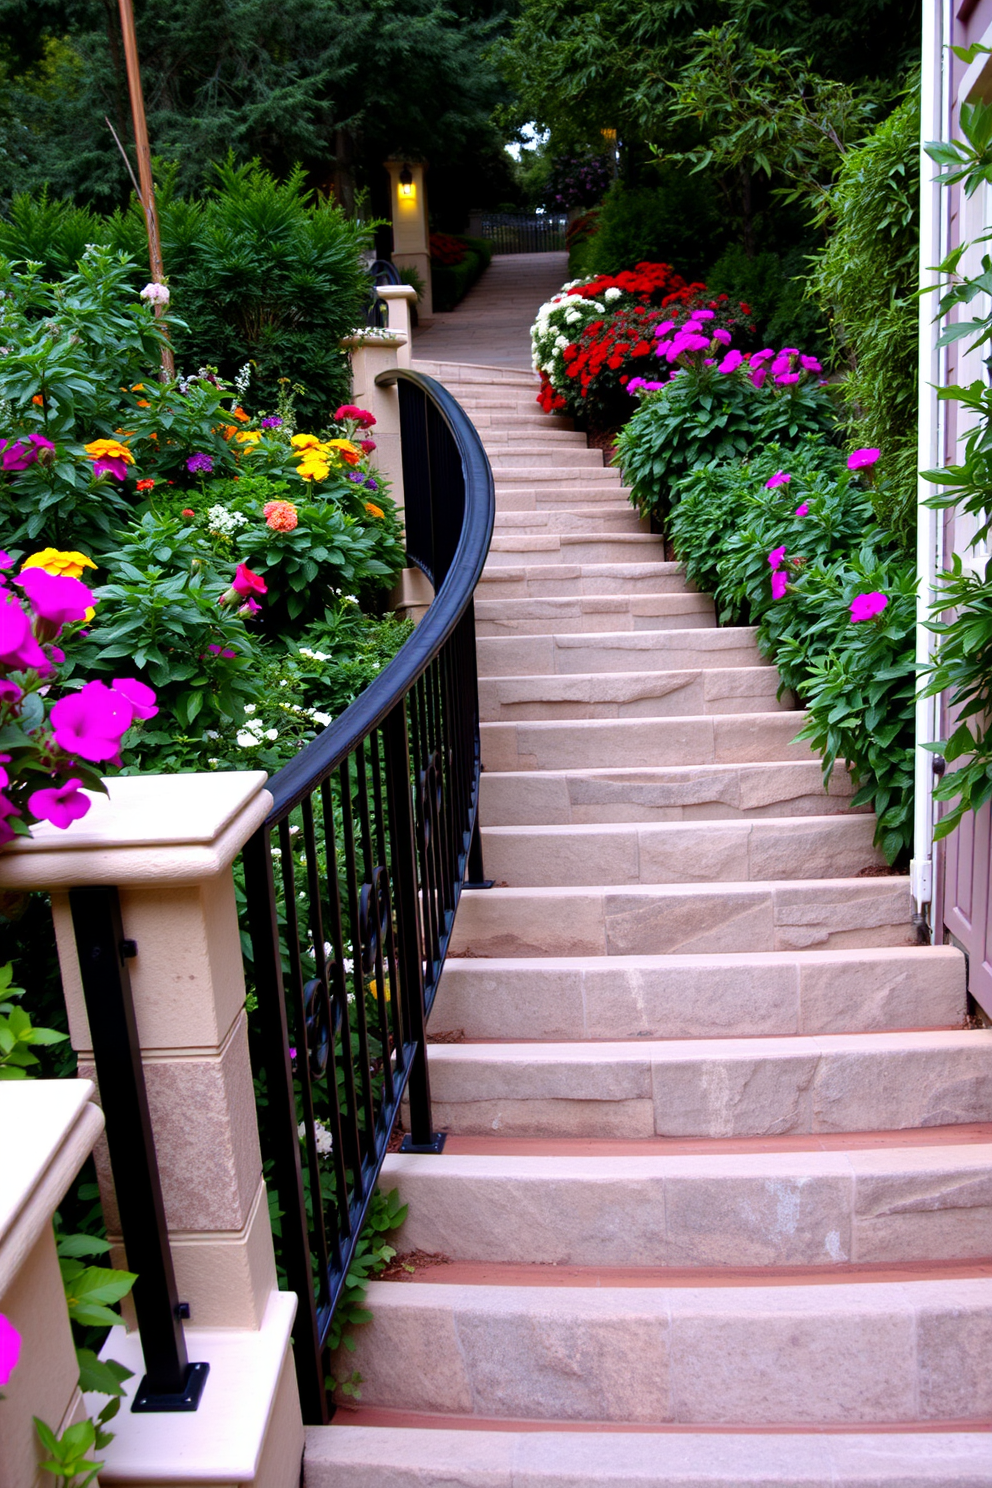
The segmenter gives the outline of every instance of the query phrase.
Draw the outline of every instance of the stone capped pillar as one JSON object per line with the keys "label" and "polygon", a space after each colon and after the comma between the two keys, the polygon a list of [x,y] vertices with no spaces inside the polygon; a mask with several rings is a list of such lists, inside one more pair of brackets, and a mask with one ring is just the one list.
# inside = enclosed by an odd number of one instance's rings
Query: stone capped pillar
{"label": "stone capped pillar", "polygon": [[[296,1488],[302,1444],[302,1429],[289,1340],[296,1296],[277,1291],[273,1245],[262,1168],[248,1043],[244,975],[231,863],[272,806],[263,771],[121,777],[108,780],[109,798],[96,797],[88,816],[64,833],[45,823],[0,854],[0,887],[50,891],[70,1032],[82,1075],[93,1075],[91,1043],[69,907],[69,888],[102,885],[118,887],[125,937],[136,942],[137,954],[128,963],[169,1235],[180,1298],[189,1305],[188,1356],[212,1364],[199,1409],[190,1415],[133,1415],[121,1409],[102,1483],[169,1482],[172,1459],[201,1463],[204,1481],[231,1455],[231,1483],[263,1482],[255,1476],[272,1432],[297,1460],[264,1479],[265,1488]],[[117,1262],[125,1264],[107,1148],[100,1142],[95,1152],[105,1215]],[[134,1388],[142,1374],[138,1335],[112,1332],[106,1352],[135,1370]],[[238,1395],[252,1404],[243,1417]]]}
{"label": "stone capped pillar", "polygon": [[424,162],[408,159],[388,159],[384,164],[390,178],[390,213],[393,229],[393,262],[398,267],[416,268],[424,283],[424,293],[421,303],[421,319],[429,319],[433,316],[429,238],[430,234]]}

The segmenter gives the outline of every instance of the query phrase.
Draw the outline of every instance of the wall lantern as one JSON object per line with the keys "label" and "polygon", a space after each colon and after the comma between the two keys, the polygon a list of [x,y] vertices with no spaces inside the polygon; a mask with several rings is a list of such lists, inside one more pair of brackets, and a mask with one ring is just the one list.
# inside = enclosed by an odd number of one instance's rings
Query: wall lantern
{"label": "wall lantern", "polygon": [[410,201],[416,200],[416,188],[413,175],[408,164],[404,164],[403,168],[399,175],[398,182],[398,195],[400,199]]}

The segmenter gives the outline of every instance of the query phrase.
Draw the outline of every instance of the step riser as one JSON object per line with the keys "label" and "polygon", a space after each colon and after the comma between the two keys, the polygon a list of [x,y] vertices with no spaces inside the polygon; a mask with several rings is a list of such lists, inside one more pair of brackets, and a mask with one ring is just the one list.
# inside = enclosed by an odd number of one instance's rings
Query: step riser
{"label": "step riser", "polygon": [[570,446],[556,447],[545,452],[523,449],[505,449],[499,446],[487,449],[495,477],[501,480],[503,471],[514,471],[518,469],[541,470],[565,470],[571,474],[573,470],[588,468],[602,472],[604,468],[602,451]]}
{"label": "step riser", "polygon": [[903,1130],[992,1120],[992,1034],[931,1032],[808,1036],[780,1039],[665,1041],[640,1046],[627,1043],[488,1045],[438,1045],[431,1049],[432,1111],[439,1129],[464,1135],[539,1136],[550,1138],[745,1138]]}
{"label": "step riser", "polygon": [[[922,951],[918,948],[752,955],[650,957],[607,961],[572,959],[559,962],[448,960],[429,1021],[431,1034],[458,1033],[470,1040],[541,1039],[560,1042],[588,1039],[666,1039],[760,1037],[962,1026],[966,1007],[964,958],[950,946]],[[992,1230],[985,1241],[992,1253]]]}
{"label": "step riser", "polygon": [[663,593],[684,594],[687,587],[679,572],[670,572],[671,564],[631,564],[625,563],[584,565],[591,569],[608,568],[608,573],[585,572],[570,557],[557,566],[566,570],[561,577],[557,576],[555,565],[541,566],[508,567],[504,575],[490,569],[483,573],[478,599],[570,598],[576,596],[650,595]]}
{"label": "step riser", "polygon": [[571,723],[492,723],[481,726],[484,769],[500,772],[536,771],[610,767],[621,759],[627,767],[679,766],[805,760],[815,757],[806,741],[793,742],[805,715],[787,712],[699,717],[605,720],[576,720]]}
{"label": "step riser", "polygon": [[[759,1288],[735,1293],[732,1301],[711,1290],[561,1292],[554,1289],[487,1288],[480,1297],[472,1287],[371,1283],[367,1301],[374,1320],[357,1334],[357,1349],[341,1362],[362,1375],[362,1403],[513,1419],[540,1417],[561,1420],[754,1424],[892,1422],[981,1416],[992,1410],[992,1378],[982,1364],[992,1348],[992,1284],[986,1281],[955,1282],[953,1300],[944,1283],[917,1282],[881,1295],[850,1286],[805,1289],[801,1307],[783,1289]],[[960,1357],[948,1345],[952,1333],[965,1333],[969,1347]]]}
{"label": "step riser", "polygon": [[665,886],[619,889],[497,889],[463,893],[449,951],[453,956],[550,957],[658,955],[901,946],[913,943],[911,928],[912,903],[906,879],[887,877],[859,880],[803,881],[781,884],[736,884],[719,887]]}
{"label": "step riser", "polygon": [[566,828],[483,828],[483,851],[487,874],[499,883],[515,888],[644,884],[733,883],[857,877],[863,869],[884,865],[884,858],[872,845],[876,819],[869,814],[812,820],[636,826],[586,826]]}
{"label": "step riser", "polygon": [[816,760],[793,764],[646,770],[507,774],[485,771],[481,779],[480,818],[489,826],[574,825],[629,822],[736,820],[742,816],[759,819],[771,816],[824,816],[849,812],[853,788],[849,776],[835,769],[828,794],[823,790],[821,767]]}
{"label": "step riser", "polygon": [[992,1157],[966,1149],[912,1149],[908,1164],[899,1152],[812,1153],[689,1158],[446,1158],[442,1165],[417,1156],[387,1156],[380,1181],[386,1190],[396,1186],[410,1213],[395,1243],[400,1250],[421,1249],[463,1261],[601,1267],[727,1267],[869,1265],[987,1258],[992,1230]]}
{"label": "step riser", "polygon": [[558,492],[553,489],[541,490],[502,487],[496,489],[495,500],[497,519],[503,515],[523,512],[538,513],[566,513],[572,509],[600,505],[605,510],[618,510],[625,507],[632,511],[625,488],[617,486],[605,486],[600,482],[596,486],[577,491]]}
{"label": "step riser", "polygon": [[778,674],[771,668],[745,667],[737,669],[720,669],[624,674],[613,678],[597,675],[562,678],[524,677],[480,680],[479,688],[481,715],[483,722],[534,720],[696,716],[782,711],[791,709],[791,693],[777,698]]}
{"label": "step riser", "polygon": [[[571,535],[524,535],[499,533],[494,536],[486,563],[486,573],[498,568],[518,568],[525,564],[556,565],[571,565],[650,564],[653,560],[659,567],[667,569],[661,544],[652,536],[638,533],[597,536]],[[707,597],[701,597],[701,603],[710,608],[713,602]]]}
{"label": "step riser", "polygon": [[494,532],[508,535],[516,532],[537,534],[599,532],[645,533],[648,525],[625,503],[601,503],[598,508],[547,512],[513,512],[501,511],[496,515]]}
{"label": "step riser", "polygon": [[[705,596],[664,595],[659,597],[673,608],[662,609],[652,596],[631,595],[627,601],[627,613],[618,604],[611,608],[604,608],[610,597],[605,597],[594,607],[579,600],[569,603],[575,613],[517,617],[507,606],[517,603],[530,605],[530,601],[476,602],[476,634],[481,638],[552,636],[568,635],[589,636],[619,632],[648,632],[694,628],[716,628],[715,616]],[[487,608],[498,611],[497,615],[487,613]]]}
{"label": "step riser", "polygon": [[619,673],[694,668],[732,668],[765,665],[754,641],[755,631],[748,628],[700,628],[695,617],[678,633],[669,635],[605,632],[597,638],[558,632],[529,637],[480,637],[476,644],[480,676],[529,676]]}

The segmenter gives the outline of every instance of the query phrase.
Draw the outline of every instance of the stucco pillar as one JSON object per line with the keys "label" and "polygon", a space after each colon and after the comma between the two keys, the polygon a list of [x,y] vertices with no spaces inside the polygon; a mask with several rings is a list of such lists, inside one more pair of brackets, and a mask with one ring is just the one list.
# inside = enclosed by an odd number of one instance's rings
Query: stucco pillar
{"label": "stucco pillar", "polygon": [[[189,1356],[212,1364],[199,1409],[195,1414],[160,1416],[118,1414],[102,1483],[199,1482],[190,1465],[232,1467],[224,1482],[252,1483],[270,1433],[299,1446],[296,1464],[265,1480],[265,1488],[296,1488],[303,1431],[295,1388],[289,1338],[296,1297],[277,1291],[273,1245],[264,1185],[248,1046],[244,979],[231,863],[272,805],[262,771],[217,774],[120,777],[108,781],[110,798],[96,797],[88,816],[65,833],[44,824],[0,854],[0,887],[50,890],[71,1038],[83,1075],[93,1072],[91,1043],[67,895],[76,886],[114,885],[118,888],[125,936],[136,943],[137,955],[128,962],[169,1235],[181,1301],[189,1303]],[[107,1149],[95,1148],[102,1200],[116,1259],[125,1264]],[[110,1339],[108,1351],[142,1376],[138,1336]],[[242,1420],[237,1391],[252,1409]]]}
{"label": "stucco pillar", "polygon": [[376,291],[380,299],[386,304],[389,329],[406,338],[406,345],[397,345],[396,358],[396,365],[410,367],[412,359],[412,308],[417,300],[417,292],[412,285],[379,285]]}
{"label": "stucco pillar", "polygon": [[59,1435],[87,1414],[78,1387],[79,1372],[55,1246],[52,1218],[104,1127],[102,1114],[93,1102],[94,1086],[87,1080],[0,1082],[0,1129],[5,1137],[0,1164],[0,1311],[21,1335],[20,1359],[0,1402],[0,1488],[35,1488],[54,1480],[38,1468],[42,1455],[33,1423],[35,1415]]}
{"label": "stucco pillar", "polygon": [[431,286],[428,207],[425,183],[425,164],[414,160],[390,159],[383,163],[390,177],[390,213],[393,229],[393,262],[398,267],[414,267],[423,280],[424,288],[420,314],[422,319],[429,319],[433,314]]}

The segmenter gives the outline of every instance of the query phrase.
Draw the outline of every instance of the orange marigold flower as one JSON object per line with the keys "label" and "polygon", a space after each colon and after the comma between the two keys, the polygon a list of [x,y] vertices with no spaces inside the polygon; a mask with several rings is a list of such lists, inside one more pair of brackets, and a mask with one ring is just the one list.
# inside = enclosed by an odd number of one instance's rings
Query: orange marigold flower
{"label": "orange marigold flower", "polygon": [[263,511],[267,525],[273,531],[289,532],[295,529],[298,524],[297,508],[294,504],[284,501],[274,501],[264,504]]}
{"label": "orange marigold flower", "polygon": [[237,425],[223,425],[220,430],[221,434],[228,442],[239,433]]}
{"label": "orange marigold flower", "polygon": [[243,423],[250,422],[249,417],[239,405],[232,410],[232,417]]}
{"label": "orange marigold flower", "polygon": [[44,406],[44,397],[40,394],[33,395],[31,400],[34,405],[40,406]]}
{"label": "orange marigold flower", "polygon": [[381,519],[384,518],[384,511],[374,503],[366,502],[365,507],[366,512],[373,517]]}
{"label": "orange marigold flower", "polygon": [[138,399],[137,402],[137,406],[142,408],[146,408],[151,406],[149,400],[145,399]]}

